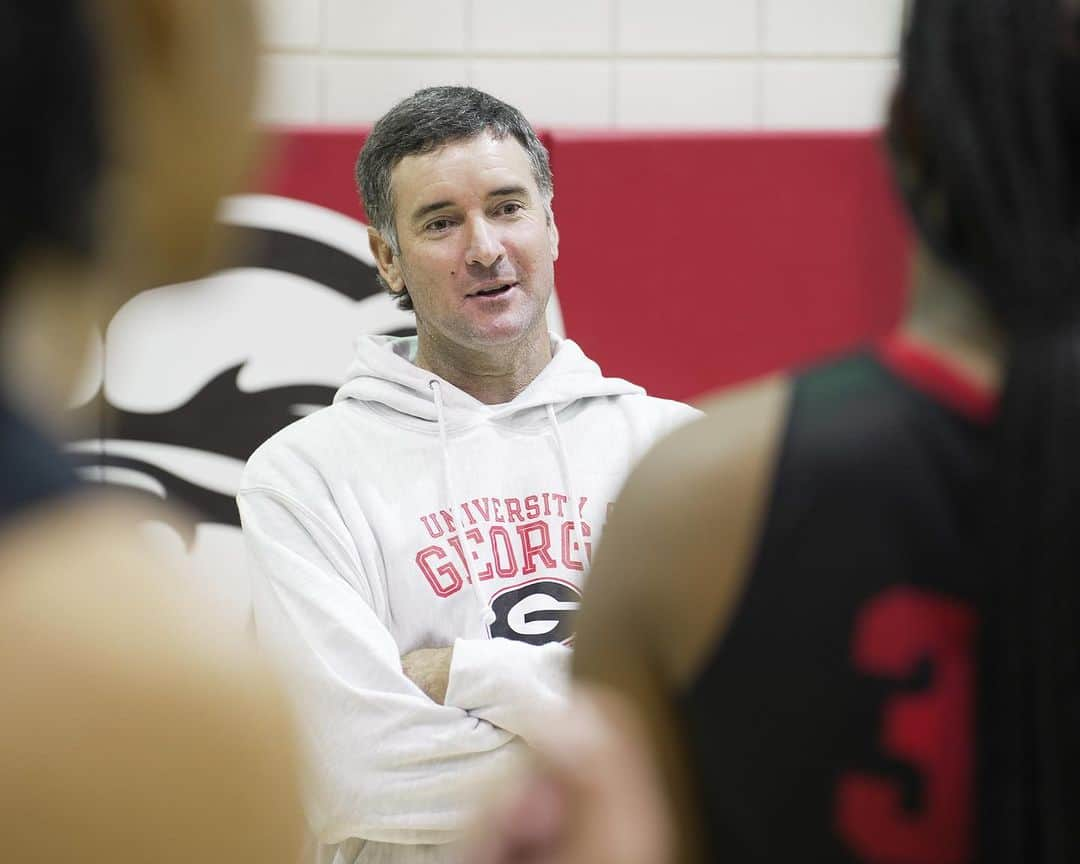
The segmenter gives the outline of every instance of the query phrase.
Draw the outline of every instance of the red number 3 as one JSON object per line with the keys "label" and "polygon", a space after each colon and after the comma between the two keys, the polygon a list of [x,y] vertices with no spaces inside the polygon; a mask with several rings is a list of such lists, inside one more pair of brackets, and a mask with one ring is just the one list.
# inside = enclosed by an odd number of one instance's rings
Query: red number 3
{"label": "red number 3", "polygon": [[853,645],[854,662],[860,671],[878,678],[909,678],[922,660],[931,662],[931,682],[927,690],[891,697],[883,709],[882,748],[887,754],[916,766],[923,780],[922,808],[913,812],[903,806],[897,782],[867,774],[851,773],[842,776],[837,787],[837,819],[840,834],[859,858],[874,864],[964,864],[970,860],[972,847],[973,653],[976,619],[972,610],[964,604],[911,588],[893,588],[876,597],[858,614]]}

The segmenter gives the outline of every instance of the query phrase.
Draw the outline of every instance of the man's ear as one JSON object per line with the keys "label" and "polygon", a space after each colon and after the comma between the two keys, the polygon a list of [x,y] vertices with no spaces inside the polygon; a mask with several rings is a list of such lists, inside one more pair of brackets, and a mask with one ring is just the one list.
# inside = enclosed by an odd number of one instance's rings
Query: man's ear
{"label": "man's ear", "polygon": [[369,247],[373,255],[380,275],[389,287],[391,292],[396,295],[404,294],[406,287],[398,256],[394,252],[390,244],[376,228],[369,226],[368,230]]}
{"label": "man's ear", "polygon": [[552,215],[548,224],[549,248],[553,262],[558,259],[559,249],[559,231]]}

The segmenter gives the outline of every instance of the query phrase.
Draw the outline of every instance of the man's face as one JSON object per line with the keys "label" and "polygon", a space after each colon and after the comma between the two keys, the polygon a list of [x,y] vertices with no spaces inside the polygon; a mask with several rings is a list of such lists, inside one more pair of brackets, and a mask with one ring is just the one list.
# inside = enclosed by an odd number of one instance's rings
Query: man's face
{"label": "man's face", "polygon": [[394,169],[391,177],[400,255],[394,259],[376,252],[384,276],[394,292],[407,288],[415,307],[418,330],[429,337],[429,344],[483,351],[533,337],[547,339],[544,312],[554,284],[554,262],[557,257],[558,237],[555,226],[547,221],[544,203],[533,177],[526,150],[511,136],[498,140],[485,133],[470,139],[452,143],[428,154],[406,157]]}

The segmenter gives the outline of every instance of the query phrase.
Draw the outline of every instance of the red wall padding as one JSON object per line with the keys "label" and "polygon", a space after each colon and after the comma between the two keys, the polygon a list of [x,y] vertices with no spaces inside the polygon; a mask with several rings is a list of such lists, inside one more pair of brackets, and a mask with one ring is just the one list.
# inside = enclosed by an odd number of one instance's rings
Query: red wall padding
{"label": "red wall padding", "polygon": [[657,395],[688,399],[722,385],[836,352],[888,330],[900,315],[906,280],[906,233],[892,194],[876,136],[630,136],[554,134],[552,157],[556,180],[555,212],[561,235],[558,287],[568,333],[609,372],[642,384]]}
{"label": "red wall padding", "polygon": [[361,220],[365,218],[355,183],[354,168],[358,153],[367,137],[367,130],[350,128],[340,129],[317,127],[310,129],[297,128],[280,130],[272,136],[266,175],[259,184],[268,192],[311,202]]}
{"label": "red wall padding", "polygon": [[[834,353],[881,334],[897,322],[903,303],[909,239],[889,182],[879,140],[872,135],[646,135],[546,133],[556,180],[555,213],[562,240],[556,282],[567,331],[607,372],[640,383],[656,395],[688,399],[727,384]],[[272,192],[299,198],[363,219],[352,181],[353,162],[366,134],[361,130],[291,130],[281,135],[273,174],[264,184]]]}

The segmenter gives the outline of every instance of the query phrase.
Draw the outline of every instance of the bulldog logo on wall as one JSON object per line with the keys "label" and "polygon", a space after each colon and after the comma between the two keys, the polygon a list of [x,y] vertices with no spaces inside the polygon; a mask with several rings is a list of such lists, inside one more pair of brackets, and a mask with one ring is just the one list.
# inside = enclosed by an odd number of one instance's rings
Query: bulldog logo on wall
{"label": "bulldog logo on wall", "polygon": [[[351,359],[355,337],[362,333],[405,335],[415,332],[412,313],[402,312],[379,286],[363,223],[337,212],[301,201],[266,194],[229,199],[222,210],[240,255],[236,265],[201,282],[157,288],[139,293],[116,314],[91,362],[76,412],[104,431],[100,439],[75,442],[69,447],[85,476],[184,506],[208,523],[239,527],[239,518],[234,499],[244,463],[255,449],[283,426],[330,402]],[[183,537],[189,547],[195,537]]]}
{"label": "bulldog logo on wall", "polygon": [[487,627],[491,638],[501,637],[539,646],[552,642],[571,644],[574,636],[574,616],[581,602],[581,591],[571,582],[550,578],[542,578],[504,589],[492,596],[490,605],[496,619]]}

